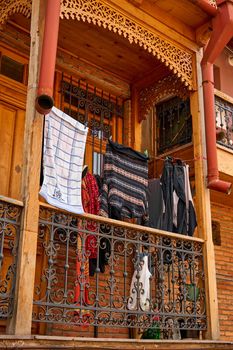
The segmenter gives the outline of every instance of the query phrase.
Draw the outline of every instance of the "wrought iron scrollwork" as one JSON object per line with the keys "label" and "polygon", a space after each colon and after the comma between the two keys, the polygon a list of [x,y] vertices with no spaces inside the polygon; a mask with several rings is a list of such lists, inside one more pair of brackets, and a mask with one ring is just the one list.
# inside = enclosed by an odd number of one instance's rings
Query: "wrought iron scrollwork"
{"label": "wrought iron scrollwork", "polygon": [[227,101],[226,101],[218,96],[215,96],[215,102],[216,124],[216,130],[217,142],[222,145],[228,148],[233,149],[233,104]]}
{"label": "wrought iron scrollwork", "polygon": [[[162,235],[156,232],[138,230],[129,226],[124,226],[124,223],[116,225],[112,223],[95,220],[89,217],[77,216],[41,207],[39,229],[39,246],[43,248],[44,262],[44,267],[39,285],[35,289],[33,320],[37,322],[68,324],[74,326],[124,327],[145,329],[151,326],[155,319],[160,329],[168,332],[171,326],[181,329],[198,330],[206,329],[206,319],[202,243],[182,237],[178,239],[168,235]],[[145,294],[145,288],[140,279],[140,273],[143,267],[143,256],[148,256],[148,260],[150,297],[146,301],[147,307],[142,306],[140,298]],[[135,275],[133,289],[136,294],[136,308],[129,307],[133,297],[130,293],[130,286],[133,274]],[[95,262],[90,260],[94,250],[96,254]]]}
{"label": "wrought iron scrollwork", "polygon": [[13,309],[13,304],[15,285],[16,274],[17,256],[19,237],[19,229],[21,212],[21,208],[15,205],[6,202],[0,201],[0,319],[4,319],[8,318],[12,315]]}

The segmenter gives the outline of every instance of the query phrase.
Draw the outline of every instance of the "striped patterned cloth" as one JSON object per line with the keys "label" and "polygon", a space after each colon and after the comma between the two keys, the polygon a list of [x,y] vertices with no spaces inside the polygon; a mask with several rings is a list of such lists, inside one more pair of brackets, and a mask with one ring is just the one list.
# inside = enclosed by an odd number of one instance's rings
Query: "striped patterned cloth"
{"label": "striped patterned cloth", "polygon": [[53,107],[52,111],[45,116],[44,138],[43,161],[43,173],[44,177],[42,186],[40,191],[40,195],[45,198],[48,203],[55,206],[68,211],[79,214],[84,212],[81,199],[81,191],[82,169],[86,140],[88,129],[83,125],[58,109]]}
{"label": "striped patterned cloth", "polygon": [[111,213],[112,209],[117,210],[122,218],[142,218],[147,219],[148,215],[148,203],[147,199],[148,177],[148,158],[143,154],[136,151],[131,148],[116,143],[109,140],[106,149],[104,169],[104,181],[100,201],[101,201],[100,208],[100,215],[107,217],[112,217]]}

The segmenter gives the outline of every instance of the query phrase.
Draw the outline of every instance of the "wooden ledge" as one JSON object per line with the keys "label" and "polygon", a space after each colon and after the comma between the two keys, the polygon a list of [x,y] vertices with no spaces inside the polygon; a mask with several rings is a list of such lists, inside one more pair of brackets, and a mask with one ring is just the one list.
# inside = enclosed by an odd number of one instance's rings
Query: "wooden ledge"
{"label": "wooden ledge", "polygon": [[90,214],[85,213],[81,215],[71,213],[61,209],[53,206],[47,203],[40,201],[39,203],[41,208],[42,207],[46,208],[60,212],[65,212],[69,214],[89,220],[93,220],[107,224],[117,226],[123,227],[137,231],[140,231],[144,233],[153,234],[157,234],[163,236],[169,236],[169,238],[180,239],[188,241],[192,241],[197,242],[204,243],[204,240],[200,238],[187,236],[185,235],[173,233],[161,230],[135,224],[127,223],[129,222],[120,221],[108,218]]}
{"label": "wooden ledge", "polygon": [[0,201],[1,201],[11,204],[18,206],[24,207],[22,206],[24,206],[22,201],[17,200],[12,198],[1,195],[0,196]]}
{"label": "wooden ledge", "polygon": [[233,350],[233,342],[204,340],[182,340],[178,341],[168,340],[155,340],[123,339],[101,338],[97,339],[91,338],[75,338],[69,337],[47,336],[20,336],[0,335],[0,349],[52,349],[75,349],[88,350],[95,349],[108,350],[112,349],[123,350],[152,350],[150,349],[166,350],[170,349],[177,350],[191,349],[192,350],[208,349],[227,350]]}

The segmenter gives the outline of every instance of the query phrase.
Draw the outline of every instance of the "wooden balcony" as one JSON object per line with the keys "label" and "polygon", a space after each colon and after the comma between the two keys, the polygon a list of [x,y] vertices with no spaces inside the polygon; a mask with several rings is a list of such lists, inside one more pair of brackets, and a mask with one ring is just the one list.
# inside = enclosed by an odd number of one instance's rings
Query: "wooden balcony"
{"label": "wooden balcony", "polygon": [[[73,336],[108,338],[140,338],[150,328],[157,334],[157,339],[172,339],[175,333],[178,340],[192,335],[199,336],[206,330],[206,317],[203,254],[203,240],[156,230],[125,222],[118,221],[87,214],[80,216],[70,214],[41,203],[40,210],[35,286],[32,329],[35,334],[57,336]],[[11,203],[5,199],[1,201],[0,221],[1,225],[1,263],[0,316],[2,320],[7,320],[11,317],[14,297],[14,286],[16,275],[17,253],[21,207]],[[146,292],[140,277],[145,255],[148,259],[149,287],[147,296],[142,298]],[[130,284],[134,275],[134,283]],[[94,253],[96,258],[91,259]]]}

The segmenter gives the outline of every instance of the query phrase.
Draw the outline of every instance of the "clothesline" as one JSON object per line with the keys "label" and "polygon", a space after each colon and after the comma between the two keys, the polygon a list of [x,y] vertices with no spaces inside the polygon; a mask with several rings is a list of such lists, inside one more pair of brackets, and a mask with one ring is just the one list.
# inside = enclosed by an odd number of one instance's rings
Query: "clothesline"
{"label": "clothesline", "polygon": [[190,162],[194,162],[200,160],[207,160],[207,157],[202,156],[198,157],[195,157],[191,159],[183,159],[179,157],[179,158],[171,156],[165,156],[167,157],[149,157],[150,160],[158,160],[165,161],[169,159],[169,157],[171,158],[170,159],[175,161],[177,160],[181,160],[182,162],[186,162],[186,163]]}

